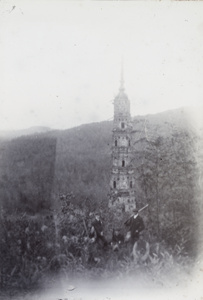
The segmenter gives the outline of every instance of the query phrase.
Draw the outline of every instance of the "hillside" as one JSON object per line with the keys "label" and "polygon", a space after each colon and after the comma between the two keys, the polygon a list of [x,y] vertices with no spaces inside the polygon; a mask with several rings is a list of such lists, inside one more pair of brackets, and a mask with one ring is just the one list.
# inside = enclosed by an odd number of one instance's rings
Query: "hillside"
{"label": "hillside", "polygon": [[111,140],[112,122],[103,122],[101,123],[96,123],[82,126],[69,130],[61,131],[57,133],[56,165],[55,170],[55,193],[66,193],[71,191],[75,194],[79,201],[84,201],[86,197],[93,198],[97,204],[104,202],[106,203],[109,184],[111,165]]}
{"label": "hillside", "polygon": [[1,203],[6,210],[10,212],[17,211],[17,212],[26,211],[32,213],[39,211],[42,209],[50,207],[51,203],[50,200],[53,187],[55,164],[56,138],[52,138],[41,136],[32,135],[10,140],[12,141],[3,141],[0,145],[2,154],[0,162],[1,166],[1,180],[0,191]]}
{"label": "hillside", "polygon": [[[8,141],[4,139],[0,142],[1,152],[1,200],[7,205],[9,203],[15,206],[16,203],[24,205],[22,199],[26,198],[29,206],[33,207],[33,200],[38,208],[51,205],[51,199],[55,198],[59,193],[65,194],[72,191],[76,197],[76,201],[80,202],[87,198],[91,198],[96,205],[106,205],[108,200],[110,172],[111,170],[111,152],[112,122],[105,121],[105,122],[89,124],[66,130],[58,130],[19,137]],[[151,182],[147,183],[151,188],[147,192],[143,192],[146,188],[147,172],[154,174],[157,172],[157,155],[159,155],[159,169],[162,170],[161,177],[165,176],[165,180],[168,181],[170,172],[176,177],[181,178],[181,182],[178,183],[184,182],[186,169],[181,171],[173,166],[174,163],[177,167],[177,161],[182,166],[186,166],[186,161],[196,158],[192,156],[195,139],[195,134],[188,122],[187,115],[183,109],[161,113],[156,115],[138,116],[133,119],[134,132],[133,139],[135,155],[133,163],[136,170],[138,199],[144,202],[150,197],[146,193],[152,193],[151,189],[155,179],[151,178]],[[189,174],[194,177],[193,171],[188,169]],[[41,205],[42,198],[46,205]],[[143,179],[143,172],[145,172],[145,179]],[[145,165],[145,171],[141,168]],[[146,170],[150,166],[151,170]],[[167,184],[171,186],[172,182]],[[165,173],[164,168],[167,169]]]}

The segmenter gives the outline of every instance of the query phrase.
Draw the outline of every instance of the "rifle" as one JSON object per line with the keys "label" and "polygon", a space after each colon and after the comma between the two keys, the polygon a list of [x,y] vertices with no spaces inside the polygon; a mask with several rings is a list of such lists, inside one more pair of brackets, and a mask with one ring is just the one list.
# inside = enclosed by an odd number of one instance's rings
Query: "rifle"
{"label": "rifle", "polygon": [[146,206],[147,208],[149,204],[146,204],[145,206],[138,210],[138,212],[140,212],[146,208]]}

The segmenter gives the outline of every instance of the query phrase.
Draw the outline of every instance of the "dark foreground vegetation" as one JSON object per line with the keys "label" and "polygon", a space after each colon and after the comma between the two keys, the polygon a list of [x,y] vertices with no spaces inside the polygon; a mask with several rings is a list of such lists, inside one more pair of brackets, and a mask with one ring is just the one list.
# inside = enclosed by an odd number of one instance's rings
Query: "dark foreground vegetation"
{"label": "dark foreground vegetation", "polygon": [[[80,278],[93,280],[100,279],[114,278],[121,279],[127,276],[140,275],[145,284],[153,281],[159,286],[163,286],[166,281],[170,281],[170,276],[176,275],[176,280],[184,272],[190,272],[194,264],[195,256],[188,252],[187,245],[189,239],[183,237],[180,242],[168,244],[165,240],[160,241],[146,229],[142,236],[143,241],[149,242],[150,247],[148,252],[146,249],[136,257],[133,254],[131,245],[126,242],[120,244],[116,250],[113,250],[111,245],[112,231],[108,228],[113,227],[111,215],[107,210],[102,212],[103,220],[105,225],[104,232],[109,243],[106,248],[102,244],[92,241],[90,234],[90,229],[93,216],[90,210],[74,205],[74,194],[62,195],[58,200],[60,204],[57,210],[48,213],[44,215],[29,216],[26,214],[7,216],[3,215],[1,221],[1,244],[0,257],[1,261],[0,284],[2,294],[8,293],[12,296],[40,289],[45,286],[51,286],[56,279],[60,276],[67,279]],[[193,248],[197,247],[196,243]]]}

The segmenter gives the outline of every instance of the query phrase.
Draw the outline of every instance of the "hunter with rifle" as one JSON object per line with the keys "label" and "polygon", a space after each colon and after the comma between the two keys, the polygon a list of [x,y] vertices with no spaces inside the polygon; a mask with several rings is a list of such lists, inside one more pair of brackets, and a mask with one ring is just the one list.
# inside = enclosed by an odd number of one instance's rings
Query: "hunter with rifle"
{"label": "hunter with rifle", "polygon": [[139,236],[141,231],[143,231],[145,227],[144,224],[143,219],[139,216],[139,212],[146,208],[149,205],[147,205],[142,208],[142,209],[139,210],[135,208],[134,210],[133,208],[133,214],[124,224],[128,229],[127,235],[126,237],[126,241],[130,241],[133,246],[135,242],[139,240]]}

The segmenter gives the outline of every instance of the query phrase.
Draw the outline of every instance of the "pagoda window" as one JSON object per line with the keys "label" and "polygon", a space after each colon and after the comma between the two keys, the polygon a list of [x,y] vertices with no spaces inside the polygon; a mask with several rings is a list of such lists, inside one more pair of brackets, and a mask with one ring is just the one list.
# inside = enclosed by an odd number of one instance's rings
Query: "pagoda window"
{"label": "pagoda window", "polygon": [[117,140],[115,140],[115,145],[117,148]]}
{"label": "pagoda window", "polygon": [[125,128],[125,123],[123,122],[121,122],[121,128]]}
{"label": "pagoda window", "polygon": [[130,181],[130,188],[134,187],[132,185],[132,181]]}
{"label": "pagoda window", "polygon": [[116,181],[113,181],[113,186],[115,190],[116,187]]}
{"label": "pagoda window", "polygon": [[122,160],[122,167],[125,167],[125,160]]}

